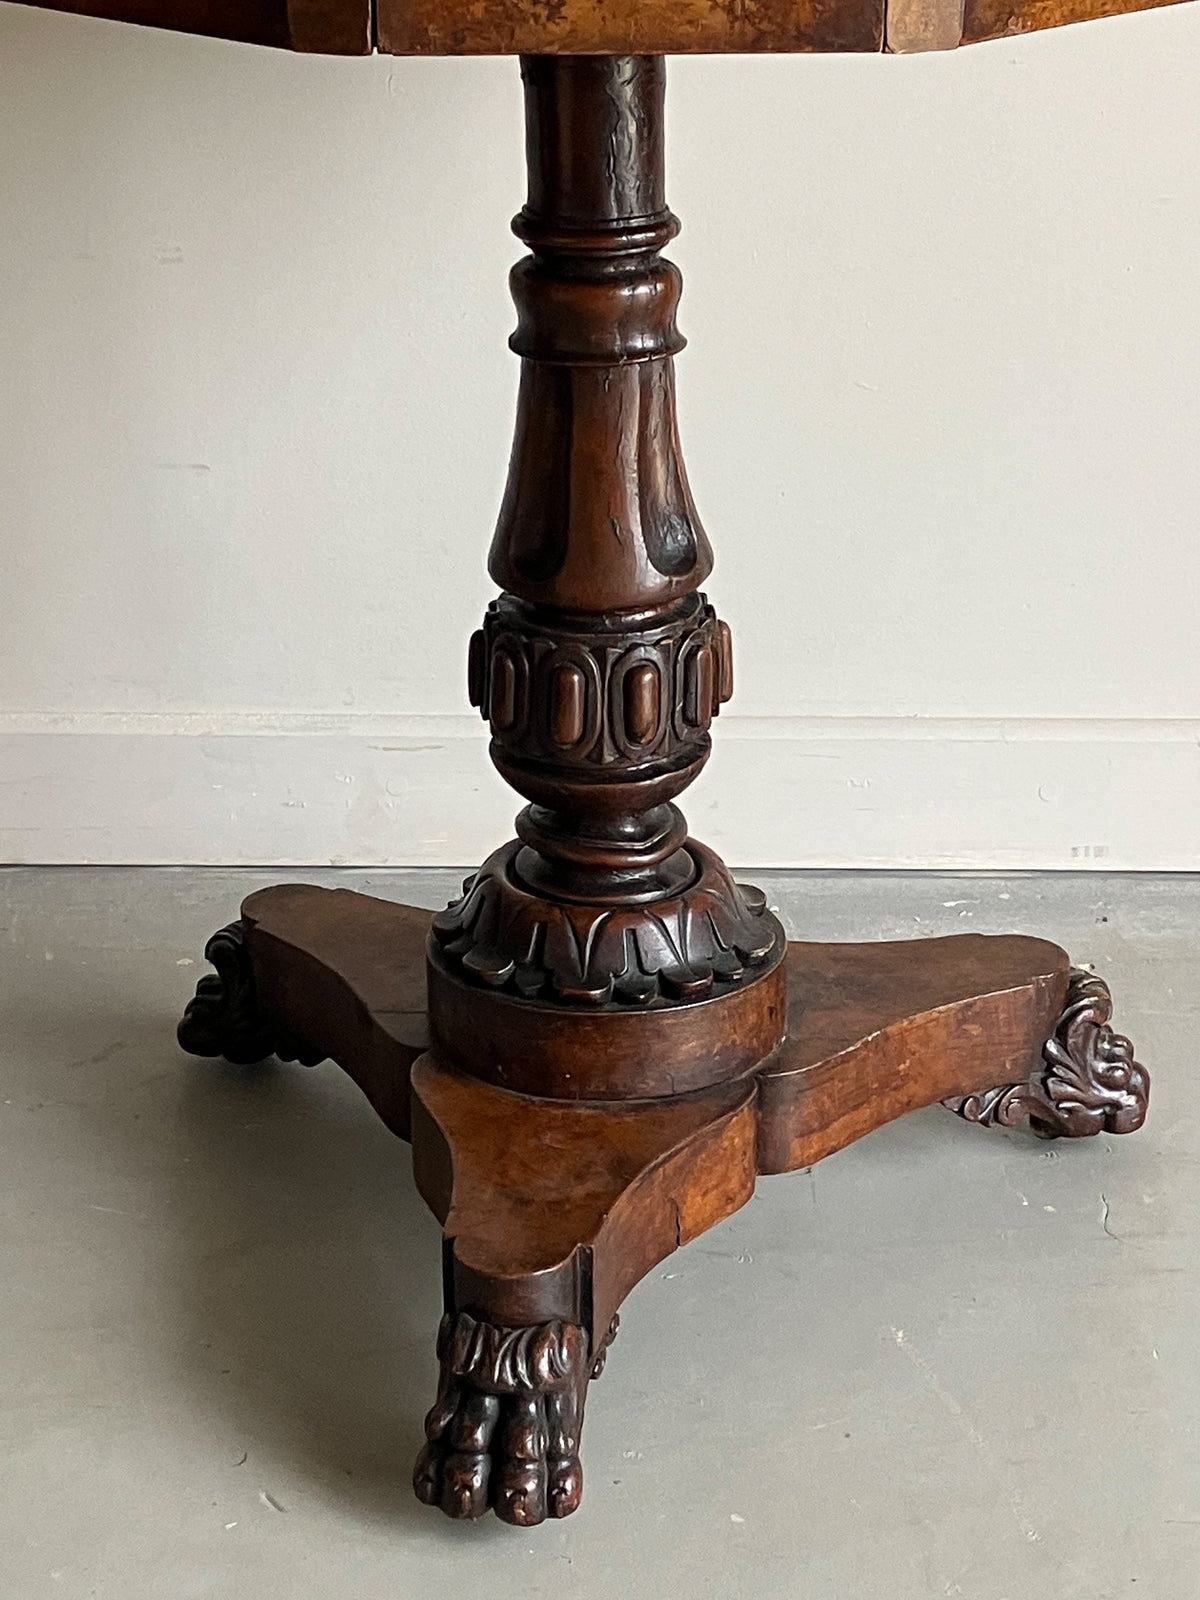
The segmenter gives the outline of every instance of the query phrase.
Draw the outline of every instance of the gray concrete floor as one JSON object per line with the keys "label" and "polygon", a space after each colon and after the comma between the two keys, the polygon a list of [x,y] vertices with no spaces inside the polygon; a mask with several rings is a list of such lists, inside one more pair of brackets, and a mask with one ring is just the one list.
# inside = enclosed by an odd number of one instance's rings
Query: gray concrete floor
{"label": "gray concrete floor", "polygon": [[969,1127],[934,1109],[888,1127],[808,1173],[764,1180],[748,1208],[656,1269],[626,1303],[621,1337],[589,1405],[582,1512],[532,1531],[451,1523],[413,1500],[408,1477],[435,1379],[433,1336],[439,1311],[438,1230],[412,1189],[408,1157],[336,1068],[243,1070],[182,1057],[172,1027],[201,970],[200,947],[252,886],[293,876],[438,905],[459,874],[18,869],[0,872],[0,1469],[0,1595],[5,1600],[403,1600],[450,1595],[658,1600],[942,1600],[1193,1600],[1200,1588],[1200,1104],[1189,1097],[1200,978],[1200,878],[758,874],[796,936],[848,939],[1016,929],[1054,938],[1104,972],[1155,1084],[1149,1123],[1137,1136],[1053,1144]]}

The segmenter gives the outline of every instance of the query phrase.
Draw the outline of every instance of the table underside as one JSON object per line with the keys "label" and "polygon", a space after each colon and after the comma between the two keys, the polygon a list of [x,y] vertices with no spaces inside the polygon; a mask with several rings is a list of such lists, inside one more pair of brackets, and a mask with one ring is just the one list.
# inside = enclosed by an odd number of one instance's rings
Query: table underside
{"label": "table underside", "polygon": [[315,53],[420,55],[753,53],[774,52],[911,52],[946,49],[1072,23],[1149,9],[1179,0],[758,0],[749,4],[729,0],[569,0],[553,6],[514,3],[510,0],[355,0],[52,0],[21,0],[43,8],[226,39]]}

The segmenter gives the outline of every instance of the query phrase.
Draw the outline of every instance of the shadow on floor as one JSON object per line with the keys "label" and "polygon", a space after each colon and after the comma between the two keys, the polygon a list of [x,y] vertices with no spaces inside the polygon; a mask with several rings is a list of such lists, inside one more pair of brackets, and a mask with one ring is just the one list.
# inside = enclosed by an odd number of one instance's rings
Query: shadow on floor
{"label": "shadow on floor", "polygon": [[[274,1470],[362,1513],[406,1524],[431,1515],[412,1498],[411,1471],[436,1381],[435,1336],[440,1310],[440,1230],[413,1188],[408,1147],[384,1130],[358,1092],[330,1062],[314,1070],[271,1063],[245,1069],[174,1054],[172,1018],[113,1018],[104,1033],[122,1041],[125,1072],[135,1050],[146,1068],[139,1081],[97,1105],[105,1162],[129,1167],[143,1206],[157,1212],[150,1283],[159,1356],[183,1382],[199,1427],[229,1434],[231,1466],[245,1454],[259,1475]],[[119,1063],[99,1049],[94,1069],[109,1074]]]}

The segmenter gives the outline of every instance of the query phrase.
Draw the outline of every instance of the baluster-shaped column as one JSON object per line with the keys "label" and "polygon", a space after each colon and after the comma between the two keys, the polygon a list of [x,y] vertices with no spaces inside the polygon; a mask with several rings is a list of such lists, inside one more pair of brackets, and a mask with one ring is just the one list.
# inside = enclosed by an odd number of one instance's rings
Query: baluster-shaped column
{"label": "baluster-shaped column", "polygon": [[[464,897],[434,921],[433,975],[512,997],[561,1007],[644,1008],[729,995],[773,968],[784,950],[782,933],[757,892],[736,886],[717,857],[688,837],[676,799],[708,759],[710,723],[732,691],[731,637],[699,591],[713,559],[686,481],[676,423],[673,357],[684,345],[676,326],[681,274],[660,253],[679,228],[663,197],[663,60],[657,57],[524,58],[530,196],[513,229],[531,250],[511,273],[519,323],[510,343],[523,362],[510,474],[488,566],[503,591],[471,645],[469,693],[492,727],[492,761],[529,804],[517,820],[518,838],[498,851],[466,886]],[[433,997],[435,1037],[467,1054],[461,1028],[449,1026]],[[718,1049],[703,1081],[732,1069]],[[507,1060],[494,1075],[515,1087]],[[760,1027],[750,1047],[760,1058],[765,1035]],[[555,1092],[575,1092],[554,1073]]]}

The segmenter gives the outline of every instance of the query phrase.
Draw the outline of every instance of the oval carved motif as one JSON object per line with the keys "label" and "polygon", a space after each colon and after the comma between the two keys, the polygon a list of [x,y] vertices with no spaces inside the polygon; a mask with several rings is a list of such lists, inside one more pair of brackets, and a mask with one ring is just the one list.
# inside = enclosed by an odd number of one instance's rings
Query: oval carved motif
{"label": "oval carved motif", "polygon": [[468,662],[468,689],[470,705],[479,708],[483,707],[486,688],[487,664],[487,640],[485,632],[481,629],[472,634],[469,647]]}
{"label": "oval carved motif", "polygon": [[685,693],[685,718],[690,725],[698,728],[706,725],[712,714],[714,703],[714,669],[713,654],[709,645],[705,644],[693,651],[687,661]]}
{"label": "oval carved motif", "polygon": [[630,669],[625,676],[623,688],[625,732],[629,742],[643,747],[653,741],[659,727],[661,689],[658,669],[653,662],[643,661]]}
{"label": "oval carved motif", "polygon": [[565,749],[573,747],[581,741],[585,730],[586,686],[584,674],[579,665],[567,664],[555,669],[551,680],[550,701],[550,737],[557,746]]}
{"label": "oval carved motif", "polygon": [[516,719],[516,667],[511,655],[504,651],[497,651],[493,658],[490,677],[490,719],[496,729],[503,732],[512,728]]}
{"label": "oval carved motif", "polygon": [[719,681],[717,695],[717,704],[723,704],[729,701],[733,694],[733,657],[731,632],[728,624],[722,621],[717,621],[717,633],[719,668]]}

